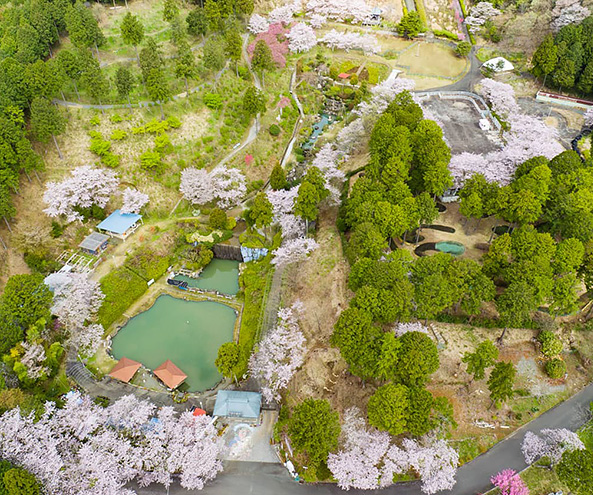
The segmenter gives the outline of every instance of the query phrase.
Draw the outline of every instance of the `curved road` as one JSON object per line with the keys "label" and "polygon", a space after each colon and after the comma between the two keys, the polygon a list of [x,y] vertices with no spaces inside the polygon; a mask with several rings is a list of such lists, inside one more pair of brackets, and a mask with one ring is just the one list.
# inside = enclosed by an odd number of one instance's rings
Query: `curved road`
{"label": "curved road", "polygon": [[[459,469],[457,476],[457,482],[453,490],[439,493],[446,495],[476,495],[484,492],[491,488],[489,477],[504,469],[509,468],[520,471],[526,467],[521,451],[521,444],[526,431],[538,432],[545,428],[565,428],[576,430],[586,422],[589,417],[589,404],[593,399],[593,383],[570,399],[543,414],[518,430],[505,440],[497,444],[487,452]],[[298,483],[292,480],[287,471],[281,464],[238,462],[227,462],[224,471],[201,491],[186,491],[176,484],[171,487],[168,493],[175,495],[191,494],[218,495],[333,495],[345,493],[334,484],[307,485]],[[422,495],[419,482],[398,484],[382,490],[365,491],[361,490],[350,490],[348,494],[357,495],[373,494]],[[144,488],[133,487],[142,495],[162,495],[167,493],[166,489],[157,485]]]}

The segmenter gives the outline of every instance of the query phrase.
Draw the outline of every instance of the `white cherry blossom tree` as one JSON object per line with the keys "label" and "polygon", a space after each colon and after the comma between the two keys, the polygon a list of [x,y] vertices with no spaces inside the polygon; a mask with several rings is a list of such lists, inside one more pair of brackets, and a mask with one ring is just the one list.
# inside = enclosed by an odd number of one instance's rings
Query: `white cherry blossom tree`
{"label": "white cherry blossom tree", "polygon": [[248,29],[251,33],[256,35],[260,33],[265,33],[268,31],[270,24],[267,19],[262,16],[258,14],[253,14],[250,18],[248,25]]}
{"label": "white cherry blossom tree", "polygon": [[276,249],[273,253],[274,257],[272,260],[272,264],[279,266],[289,264],[303,260],[312,252],[318,248],[318,244],[314,239],[302,237],[288,240],[283,242],[281,246]]}
{"label": "white cherry blossom tree", "polygon": [[577,434],[567,429],[545,429],[541,430],[540,435],[527,431],[522,444],[522,450],[526,463],[531,464],[541,457],[548,457],[553,464],[559,462],[562,456],[565,451],[580,450],[585,449],[585,446]]}
{"label": "white cherry blossom tree", "polygon": [[309,21],[312,27],[318,29],[320,28],[327,23],[327,17],[319,14],[313,14],[311,15],[310,16]]}
{"label": "white cherry blossom tree", "polygon": [[123,204],[120,210],[123,213],[139,213],[142,208],[149,202],[149,196],[136,189],[128,188],[124,189],[123,196]]}
{"label": "white cherry blossom tree", "polygon": [[258,346],[258,351],[251,356],[249,366],[251,374],[261,382],[261,390],[264,397],[267,401],[278,400],[280,396],[280,390],[286,388],[289,382],[297,370],[302,365],[306,349],[304,336],[300,329],[298,321],[299,305],[293,305],[292,307],[279,309],[277,316],[278,320],[276,325],[262,340]]}
{"label": "white cherry blossom tree", "polygon": [[64,215],[68,221],[82,220],[82,215],[73,209],[77,207],[88,208],[94,205],[104,208],[119,184],[115,172],[111,170],[101,169],[86,165],[72,170],[71,175],[61,182],[48,182],[42,199],[48,206],[44,211],[49,217],[58,217]]}
{"label": "white cherry blossom tree", "polygon": [[341,49],[347,51],[355,49],[359,49],[366,53],[377,53],[380,49],[378,41],[373,35],[354,32],[338,31],[332,28],[319,42],[326,44],[331,49]]}
{"label": "white cherry blossom tree", "polygon": [[347,18],[356,23],[360,23],[369,18],[372,8],[365,0],[308,0],[306,6],[307,13],[310,15],[319,15],[333,20],[342,21]]}
{"label": "white cherry blossom tree", "polygon": [[219,207],[226,208],[238,203],[246,192],[246,188],[245,177],[239,169],[233,168],[228,168],[223,165],[215,168],[209,173],[203,169],[197,169],[190,167],[184,169],[181,173],[180,191],[186,199],[195,205],[202,205],[210,202],[216,200]]}
{"label": "white cherry blossom tree", "polygon": [[304,23],[301,22],[294,25],[286,36],[289,41],[288,46],[290,51],[294,53],[308,52],[310,50],[317,44],[317,39],[314,31],[312,27]]}

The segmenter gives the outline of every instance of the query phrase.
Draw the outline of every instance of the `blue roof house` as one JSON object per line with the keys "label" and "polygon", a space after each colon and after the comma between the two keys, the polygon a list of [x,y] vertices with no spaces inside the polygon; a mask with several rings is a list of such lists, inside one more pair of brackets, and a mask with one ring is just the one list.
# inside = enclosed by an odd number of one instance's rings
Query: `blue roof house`
{"label": "blue roof house", "polygon": [[116,237],[124,240],[135,231],[142,222],[142,215],[131,213],[121,213],[121,210],[117,209],[97,226],[97,229],[104,232],[112,237]]}
{"label": "blue roof house", "polygon": [[256,392],[251,392],[224,390],[220,390],[217,394],[213,415],[220,417],[235,418],[255,421],[259,418],[261,406],[261,394]]}

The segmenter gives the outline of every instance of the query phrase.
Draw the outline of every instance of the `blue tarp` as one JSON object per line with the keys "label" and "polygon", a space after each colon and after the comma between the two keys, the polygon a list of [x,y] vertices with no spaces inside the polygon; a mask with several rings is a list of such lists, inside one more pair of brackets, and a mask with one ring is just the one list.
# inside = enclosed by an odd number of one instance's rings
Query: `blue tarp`
{"label": "blue tarp", "polygon": [[121,213],[119,209],[117,209],[97,226],[97,229],[103,230],[117,234],[123,234],[142,218],[142,215],[131,213]]}
{"label": "blue tarp", "polygon": [[231,417],[256,419],[259,417],[261,405],[261,394],[256,392],[233,391],[227,390],[218,390],[214,411],[214,416],[223,417]]}
{"label": "blue tarp", "polygon": [[255,261],[259,260],[261,258],[265,257],[268,253],[268,248],[250,248],[242,246],[240,248],[243,259],[244,262]]}

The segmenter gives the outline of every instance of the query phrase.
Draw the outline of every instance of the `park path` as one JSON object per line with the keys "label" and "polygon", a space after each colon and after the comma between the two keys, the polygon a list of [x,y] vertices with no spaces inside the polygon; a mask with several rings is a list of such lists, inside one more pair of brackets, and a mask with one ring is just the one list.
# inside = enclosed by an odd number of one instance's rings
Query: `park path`
{"label": "park path", "polygon": [[302,105],[295,90],[296,89],[295,85],[297,70],[295,64],[295,68],[291,75],[290,83],[289,92],[294,101],[297,106],[299,113],[299,117],[295,123],[292,135],[290,140],[286,147],[283,155],[281,161],[281,165],[284,169],[290,156],[299,131],[303,121],[304,113]]}

